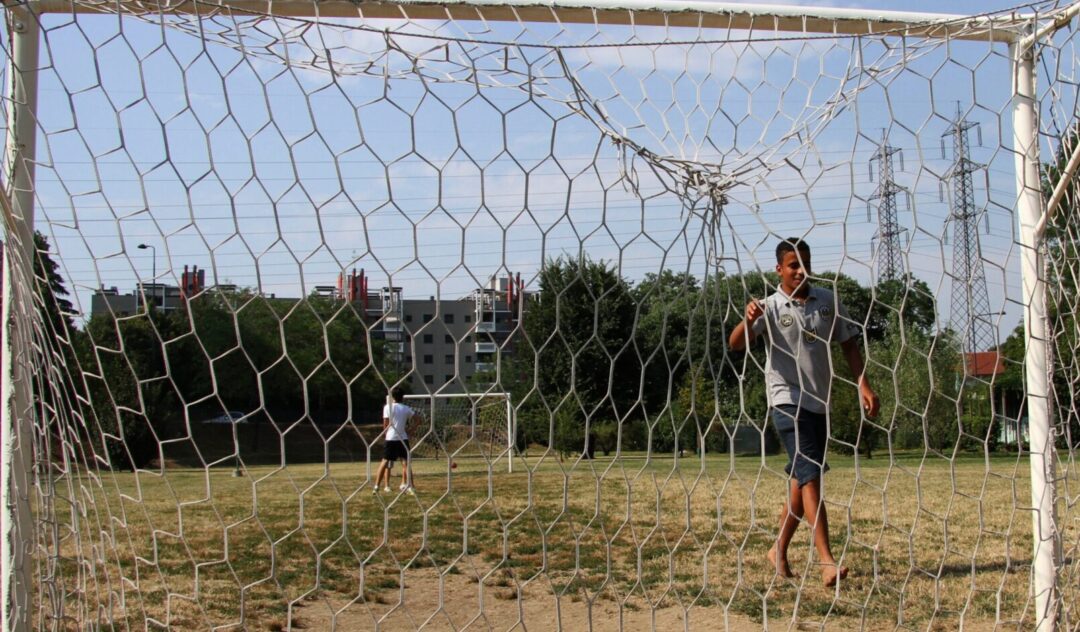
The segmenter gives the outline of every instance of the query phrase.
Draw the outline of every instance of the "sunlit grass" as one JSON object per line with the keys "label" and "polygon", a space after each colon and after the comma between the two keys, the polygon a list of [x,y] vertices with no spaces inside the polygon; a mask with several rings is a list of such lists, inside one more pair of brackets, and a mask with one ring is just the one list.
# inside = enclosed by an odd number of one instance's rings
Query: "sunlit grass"
{"label": "sunlit grass", "polygon": [[[808,530],[802,527],[790,553],[797,580],[778,580],[766,562],[785,485],[782,457],[645,458],[639,455],[574,462],[550,456],[516,460],[512,475],[503,460],[489,466],[479,459],[460,460],[453,471],[445,460],[416,462],[417,495],[370,493],[374,465],[342,463],[250,468],[235,478],[230,467],[202,470],[167,467],[154,473],[87,475],[57,479],[58,575],[70,612],[89,620],[121,619],[142,630],[145,620],[183,630],[234,624],[254,629],[281,629],[303,618],[299,605],[319,599],[380,614],[399,602],[402,582],[418,576],[459,575],[491,588],[508,607],[541,592],[569,599],[608,599],[629,608],[716,606],[756,619],[778,616],[951,628],[962,622],[1030,622],[1029,576],[1032,553],[1027,459],[1015,456],[940,458],[906,454],[863,459],[835,456],[825,485],[835,553],[854,571],[839,591],[824,588],[809,553]],[[60,509],[65,495],[89,510],[85,515]],[[1076,539],[1076,521],[1064,516],[1065,540]]]}

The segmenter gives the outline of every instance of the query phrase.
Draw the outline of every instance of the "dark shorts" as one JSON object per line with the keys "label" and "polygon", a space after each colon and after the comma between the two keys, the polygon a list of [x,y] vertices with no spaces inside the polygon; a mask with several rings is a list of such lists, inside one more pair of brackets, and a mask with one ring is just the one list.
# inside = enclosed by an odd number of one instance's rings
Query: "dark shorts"
{"label": "dark shorts", "polygon": [[785,472],[797,480],[800,487],[820,477],[829,467],[824,461],[825,450],[828,436],[826,415],[805,410],[792,405],[782,405],[771,408],[772,419],[789,457],[789,461],[785,468]]}
{"label": "dark shorts", "polygon": [[409,452],[409,445],[407,440],[386,440],[384,448],[384,454],[383,458],[389,462],[393,462],[397,460],[407,460]]}

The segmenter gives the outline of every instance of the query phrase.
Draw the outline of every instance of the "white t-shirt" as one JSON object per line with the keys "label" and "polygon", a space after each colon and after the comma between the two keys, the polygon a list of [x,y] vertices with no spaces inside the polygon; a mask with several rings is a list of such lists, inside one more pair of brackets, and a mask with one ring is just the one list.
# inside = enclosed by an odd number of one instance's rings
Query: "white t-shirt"
{"label": "white t-shirt", "polygon": [[409,419],[414,413],[413,409],[403,404],[397,403],[384,406],[383,413],[383,418],[390,420],[386,432],[385,439],[388,441],[403,441],[408,440],[406,425]]}

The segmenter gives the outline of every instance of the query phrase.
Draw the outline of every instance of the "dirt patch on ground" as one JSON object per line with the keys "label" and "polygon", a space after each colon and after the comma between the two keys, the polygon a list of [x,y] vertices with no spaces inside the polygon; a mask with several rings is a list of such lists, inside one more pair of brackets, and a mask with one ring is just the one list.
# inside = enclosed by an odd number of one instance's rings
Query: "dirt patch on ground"
{"label": "dirt patch on ground", "polygon": [[[482,585],[474,579],[460,574],[441,575],[430,569],[409,571],[404,589],[385,591],[365,599],[313,599],[294,611],[294,626],[321,631],[383,630],[391,632],[422,629],[426,631],[491,630],[591,630],[595,631],[634,630],[727,630],[738,632],[764,629],[822,629],[823,621],[772,620],[767,624],[717,606],[696,606],[685,608],[665,601],[654,609],[645,599],[631,598],[622,603],[603,594],[590,603],[579,595],[556,597],[550,585],[538,579],[525,587],[519,600],[517,587]],[[830,630],[856,629],[831,618],[825,627]]]}

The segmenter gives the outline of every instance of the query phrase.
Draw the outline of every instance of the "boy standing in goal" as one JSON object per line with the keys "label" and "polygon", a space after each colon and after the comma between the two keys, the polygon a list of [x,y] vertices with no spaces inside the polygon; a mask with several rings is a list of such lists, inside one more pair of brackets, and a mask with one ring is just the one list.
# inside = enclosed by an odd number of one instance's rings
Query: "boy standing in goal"
{"label": "boy standing in goal", "polygon": [[772,420],[788,453],[789,462],[785,469],[790,477],[788,497],[781,510],[778,540],[768,552],[768,559],[781,577],[793,577],[787,558],[788,546],[804,514],[813,534],[813,541],[822,565],[822,580],[828,587],[847,576],[848,569],[839,565],[831,553],[826,508],[821,499],[821,476],[828,468],[824,461],[828,433],[827,424],[828,403],[833,375],[830,357],[830,343],[839,343],[846,361],[857,380],[861,404],[869,417],[877,417],[880,403],[864,372],[864,361],[855,337],[858,331],[844,307],[830,290],[810,286],[811,256],[809,245],[798,238],[786,238],[776,247],[777,271],[780,278],[779,290],[762,301],[753,300],[746,306],[745,319],[736,326],[728,339],[731,350],[741,351],[751,346],[757,337],[763,335],[767,338],[766,387]]}
{"label": "boy standing in goal", "polygon": [[394,461],[403,460],[402,479],[399,490],[413,495],[411,463],[408,438],[406,427],[408,422],[416,413],[411,408],[401,403],[404,398],[404,391],[400,388],[395,388],[391,394],[393,403],[385,405],[383,411],[383,429],[385,433],[384,455],[376,474],[374,493],[378,493],[381,484],[384,492],[390,492],[390,476]]}

